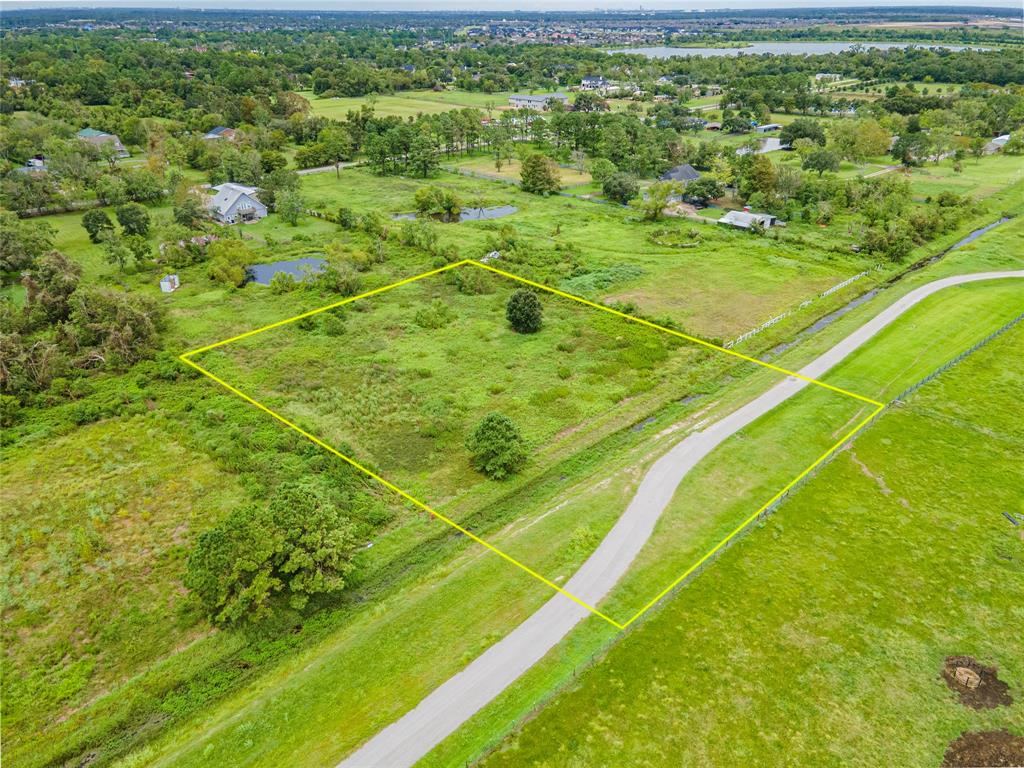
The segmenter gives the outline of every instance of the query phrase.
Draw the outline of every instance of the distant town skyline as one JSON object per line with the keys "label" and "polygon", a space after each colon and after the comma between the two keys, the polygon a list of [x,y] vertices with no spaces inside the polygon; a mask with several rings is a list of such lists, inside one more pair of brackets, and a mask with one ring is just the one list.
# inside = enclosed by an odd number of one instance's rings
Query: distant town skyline
{"label": "distant town skyline", "polygon": [[834,0],[826,5],[820,0],[786,0],[782,3],[759,0],[646,0],[639,2],[620,0],[301,0],[295,2],[272,0],[90,0],[79,2],[72,0],[27,0],[23,2],[4,2],[0,0],[0,9],[66,8],[70,9],[139,8],[256,10],[321,11],[481,11],[485,12],[544,11],[632,11],[647,10],[670,11],[693,11],[730,9],[744,10],[764,8],[779,9],[791,8],[922,7],[979,7],[998,8],[1018,14],[1021,8],[987,0],[958,0],[954,2],[937,2],[933,0],[889,0],[873,3],[862,0]]}

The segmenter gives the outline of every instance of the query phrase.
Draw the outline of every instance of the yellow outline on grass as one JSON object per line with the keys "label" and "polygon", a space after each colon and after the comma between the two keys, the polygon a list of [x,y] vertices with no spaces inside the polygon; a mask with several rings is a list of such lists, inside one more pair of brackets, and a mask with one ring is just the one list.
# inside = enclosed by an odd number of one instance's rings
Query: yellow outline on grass
{"label": "yellow outline on grass", "polygon": [[[877,401],[723,347],[704,340],[648,321],[527,279],[474,260],[466,259],[315,309],[261,327],[184,353],[178,357],[181,361],[327,451],[333,454],[403,498],[436,517],[530,575],[621,630],[626,628],[729,543],[764,512],[874,418],[886,406]],[[790,482],[624,623],[620,623],[437,511],[397,486],[197,364],[191,357],[293,322],[465,265],[472,265],[541,290],[623,318],[628,321],[666,333],[863,402],[876,406],[873,411]]]}

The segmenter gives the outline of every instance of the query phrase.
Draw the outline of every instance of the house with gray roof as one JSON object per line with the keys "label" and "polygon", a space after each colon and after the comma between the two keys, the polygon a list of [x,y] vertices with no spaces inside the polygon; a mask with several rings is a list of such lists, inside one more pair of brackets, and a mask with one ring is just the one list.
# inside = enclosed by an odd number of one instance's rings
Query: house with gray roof
{"label": "house with gray roof", "polygon": [[701,174],[689,164],[685,163],[668,170],[660,176],[660,181],[674,181],[683,183],[684,185],[700,178]]}
{"label": "house with gray roof", "polygon": [[85,128],[77,132],[77,137],[81,140],[99,149],[109,144],[112,146],[117,156],[123,158],[130,157],[129,153],[117,135],[108,133],[90,128]]}
{"label": "house with gray roof", "polygon": [[268,209],[256,196],[258,188],[232,183],[225,183],[212,188],[213,195],[209,197],[206,206],[212,218],[222,224],[229,225],[238,223],[258,221],[267,215]]}

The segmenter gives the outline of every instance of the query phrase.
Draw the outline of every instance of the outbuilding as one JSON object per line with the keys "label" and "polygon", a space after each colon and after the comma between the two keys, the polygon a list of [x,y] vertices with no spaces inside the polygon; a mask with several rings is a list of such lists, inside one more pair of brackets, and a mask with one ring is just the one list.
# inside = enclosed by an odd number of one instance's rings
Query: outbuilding
{"label": "outbuilding", "polygon": [[716,221],[721,224],[724,224],[739,228],[749,229],[755,222],[765,229],[769,228],[777,222],[777,217],[766,213],[755,213],[748,211],[730,211]]}

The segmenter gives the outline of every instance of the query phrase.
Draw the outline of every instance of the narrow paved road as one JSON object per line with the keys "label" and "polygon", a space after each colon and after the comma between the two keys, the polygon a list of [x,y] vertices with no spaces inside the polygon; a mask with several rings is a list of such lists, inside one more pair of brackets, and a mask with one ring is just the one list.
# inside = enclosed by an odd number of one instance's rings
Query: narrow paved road
{"label": "narrow paved road", "polygon": [[[560,594],[556,595],[518,627],[422,700],[417,707],[376,735],[340,764],[339,768],[407,768],[419,760],[536,663],[590,612]],[[629,506],[606,537],[565,586],[568,591],[595,606],[623,576],[652,533],[655,525],[686,473],[719,444],[808,385],[804,380],[788,376],[784,381],[701,432],[692,433],[666,453],[647,472]],[[974,281],[1024,277],[1024,270],[970,274],[937,280],[909,292],[801,370],[801,374],[815,379],[822,376],[913,306],[941,289]]]}

